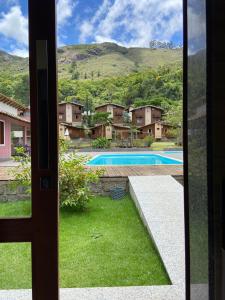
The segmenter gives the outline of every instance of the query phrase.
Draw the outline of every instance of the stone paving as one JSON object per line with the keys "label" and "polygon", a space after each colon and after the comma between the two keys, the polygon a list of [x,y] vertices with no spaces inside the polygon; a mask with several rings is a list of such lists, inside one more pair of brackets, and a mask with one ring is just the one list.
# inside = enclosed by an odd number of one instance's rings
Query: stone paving
{"label": "stone paving", "polygon": [[[136,176],[134,177],[129,177],[130,191],[131,196],[134,201],[142,219],[157,248],[172,283],[170,287],[172,295],[174,295],[173,300],[181,300],[185,299],[185,255],[184,232],[184,209],[183,186],[170,176]],[[164,291],[163,287],[160,291],[162,300],[168,290],[168,286]]]}

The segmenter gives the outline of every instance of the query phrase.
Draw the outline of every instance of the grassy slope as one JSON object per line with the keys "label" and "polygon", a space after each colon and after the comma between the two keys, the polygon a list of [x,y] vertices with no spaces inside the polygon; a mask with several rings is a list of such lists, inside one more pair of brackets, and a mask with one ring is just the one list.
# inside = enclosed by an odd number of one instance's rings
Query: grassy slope
{"label": "grassy slope", "polygon": [[[100,78],[124,75],[129,74],[135,70],[139,71],[149,67],[155,68],[160,65],[177,63],[181,65],[182,57],[182,49],[168,50],[163,49],[153,50],[145,48],[129,48],[121,47],[115,44],[109,43],[102,43],[104,44],[82,45],[64,46],[58,50],[58,69],[60,78],[71,78],[70,67],[71,69],[71,63],[76,60],[81,79],[85,78],[83,74],[87,73],[88,78],[91,78],[91,72],[94,71],[94,79],[98,78],[97,73],[100,72]],[[28,59],[9,55],[0,51],[0,70],[3,72],[14,72],[14,74],[24,73],[28,71]]]}
{"label": "grassy slope", "polygon": [[[127,197],[121,201],[113,201],[106,197],[98,197],[91,201],[89,211],[82,213],[75,213],[68,211],[61,212],[60,223],[60,267],[61,287],[116,286],[169,284],[169,280],[166,274],[163,266],[154,246],[140,220],[137,212],[131,199]],[[29,245],[23,244],[6,244],[0,246],[0,288],[27,288],[31,286],[30,279],[30,249]],[[29,214],[29,202],[0,204],[0,215],[16,215],[22,208],[24,213]],[[16,210],[17,204],[20,209]]]}

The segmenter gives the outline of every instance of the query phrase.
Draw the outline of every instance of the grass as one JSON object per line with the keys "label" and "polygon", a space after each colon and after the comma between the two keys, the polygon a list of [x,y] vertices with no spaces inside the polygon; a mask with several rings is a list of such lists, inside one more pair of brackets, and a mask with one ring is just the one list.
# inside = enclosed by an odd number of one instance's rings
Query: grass
{"label": "grass", "polygon": [[[88,211],[81,213],[76,213],[66,210],[61,211],[60,216],[60,283],[61,287],[86,287],[109,286],[161,285],[170,283],[169,279],[152,241],[142,223],[131,199],[127,196],[122,201],[114,201],[106,197],[97,197],[91,200]],[[25,288],[31,288],[30,244],[0,244],[0,289]],[[8,203],[0,204],[0,215],[18,215],[19,210],[29,215],[30,211],[30,203],[26,201],[15,203]],[[18,204],[18,211],[15,209]]]}
{"label": "grass", "polygon": [[165,149],[172,148],[170,149],[177,148],[181,148],[179,147],[173,142],[154,142],[151,146],[151,150],[156,151],[163,151]]}

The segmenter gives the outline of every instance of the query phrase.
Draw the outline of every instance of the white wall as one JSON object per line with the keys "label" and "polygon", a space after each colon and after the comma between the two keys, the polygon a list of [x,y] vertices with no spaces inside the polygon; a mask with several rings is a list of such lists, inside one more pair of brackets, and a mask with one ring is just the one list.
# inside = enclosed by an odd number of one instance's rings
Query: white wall
{"label": "white wall", "polygon": [[16,116],[18,115],[18,113],[17,109],[5,103],[1,102],[0,103],[0,110],[1,110],[5,112],[9,113]]}

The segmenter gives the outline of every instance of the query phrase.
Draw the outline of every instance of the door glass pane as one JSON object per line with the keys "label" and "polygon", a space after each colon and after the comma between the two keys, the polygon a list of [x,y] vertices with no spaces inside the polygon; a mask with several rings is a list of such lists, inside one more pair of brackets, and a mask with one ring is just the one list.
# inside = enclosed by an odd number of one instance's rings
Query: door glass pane
{"label": "door glass pane", "polygon": [[30,196],[30,160],[31,146],[30,113],[29,71],[28,50],[28,18],[27,13],[28,0],[22,1],[1,1],[0,18],[0,109],[0,217],[15,216],[22,216],[30,214],[30,210],[25,208],[31,205]]}
{"label": "door glass pane", "polygon": [[31,243],[6,243],[4,244],[0,244],[0,299],[28,299],[26,300],[32,299],[31,294]]}
{"label": "door glass pane", "polygon": [[205,4],[205,0],[197,1],[188,1],[188,93],[188,152],[189,184],[189,209],[190,223],[189,227],[190,233],[190,265],[191,287],[192,300],[208,299],[208,227],[207,182],[207,168],[206,153],[207,149],[206,140],[206,49]]}

